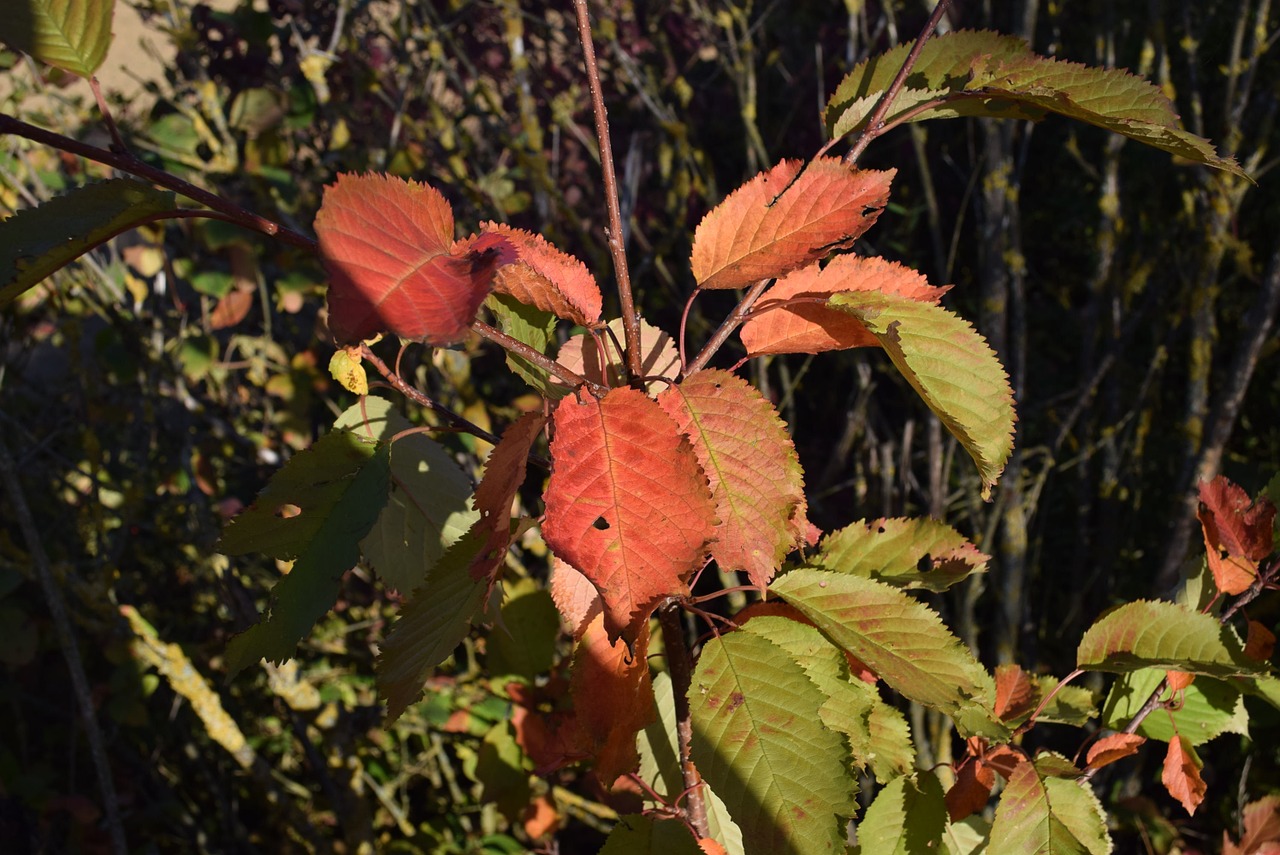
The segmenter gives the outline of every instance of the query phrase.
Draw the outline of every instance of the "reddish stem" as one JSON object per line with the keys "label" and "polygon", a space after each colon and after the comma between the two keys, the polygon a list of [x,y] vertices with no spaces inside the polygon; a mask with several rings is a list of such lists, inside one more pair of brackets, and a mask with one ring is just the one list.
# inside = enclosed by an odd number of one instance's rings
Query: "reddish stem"
{"label": "reddish stem", "polygon": [[740,302],[716,331],[694,360],[685,369],[681,374],[686,377],[703,369],[729,337],[745,319],[753,306],[772,280],[764,279],[752,286]]}

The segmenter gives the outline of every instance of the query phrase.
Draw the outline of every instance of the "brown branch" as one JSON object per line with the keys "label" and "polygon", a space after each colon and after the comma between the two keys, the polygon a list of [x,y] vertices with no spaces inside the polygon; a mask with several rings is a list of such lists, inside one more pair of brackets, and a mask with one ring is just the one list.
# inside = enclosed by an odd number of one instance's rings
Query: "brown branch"
{"label": "brown branch", "polygon": [[596,383],[576,373],[524,343],[478,320],[472,323],[472,330],[484,338],[519,356],[561,380],[571,387],[584,385],[597,397],[603,397],[608,391],[607,387]]}
{"label": "brown branch", "polygon": [[671,679],[675,705],[679,758],[686,799],[685,815],[700,839],[710,836],[705,800],[702,791],[702,781],[690,758],[692,726],[688,695],[692,679],[692,663],[678,604],[671,603],[658,609],[657,614],[662,631],[666,660]]}
{"label": "brown branch", "polygon": [[771,280],[765,278],[752,286],[734,310],[723,322],[697,356],[681,373],[686,377],[703,369],[729,337],[745,319],[757,300],[768,286]]}
{"label": "brown branch", "polygon": [[875,107],[862,131],[844,160],[852,167],[871,141],[887,130],[883,125],[884,119],[893,102],[897,97],[925,44],[936,28],[950,4],[950,0],[940,0],[916,40],[911,50],[898,73]]}
{"label": "brown branch", "polygon": [[607,113],[603,98],[598,66],[591,34],[590,18],[586,0],[574,0],[577,20],[591,96],[604,183],[606,207],[609,220],[606,236],[614,264],[626,342],[625,355],[628,376],[632,385],[642,388],[644,383],[639,379],[643,373],[639,321],[634,302],[624,244],[617,180],[612,154]]}
{"label": "brown branch", "polygon": [[191,184],[167,172],[149,165],[126,153],[119,153],[89,145],[68,137],[25,123],[8,114],[0,113],[0,134],[12,134],[110,166],[148,181],[206,205],[210,208],[223,214],[236,224],[277,239],[285,243],[314,252],[319,248],[316,241],[266,218],[257,215],[213,193]]}

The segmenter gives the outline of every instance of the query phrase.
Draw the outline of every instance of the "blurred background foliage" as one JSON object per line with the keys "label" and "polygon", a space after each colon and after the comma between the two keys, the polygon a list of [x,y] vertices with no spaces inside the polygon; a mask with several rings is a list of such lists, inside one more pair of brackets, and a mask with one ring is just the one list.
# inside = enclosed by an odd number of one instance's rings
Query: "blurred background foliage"
{"label": "blurred background foliage", "polygon": [[[290,454],[310,444],[353,399],[328,378],[322,271],[314,258],[217,221],[184,220],[127,234],[57,275],[0,318],[0,433],[68,604],[109,755],[124,833],[137,851],[592,852],[618,810],[635,810],[635,795],[608,796],[587,769],[536,776],[521,747],[530,713],[553,710],[569,653],[544,588],[546,553],[535,540],[510,559],[506,628],[471,640],[439,671],[422,703],[384,730],[371,665],[400,599],[358,567],[348,575],[341,603],[288,664],[223,681],[220,656],[229,635],[251,623],[281,567],[217,555],[218,531]],[[1257,184],[1194,167],[1086,126],[949,121],[901,129],[871,146],[863,166],[899,169],[890,208],[860,248],[919,267],[998,349],[1019,398],[1018,450],[991,505],[978,500],[977,478],[932,416],[876,352],[760,359],[748,369],[790,423],[807,473],[814,522],[826,530],[866,517],[934,514],[959,528],[995,557],[989,575],[933,602],[988,664],[1010,661],[1060,677],[1071,668],[1079,635],[1102,610],[1124,599],[1167,596],[1200,561],[1191,490],[1198,475],[1223,471],[1254,494],[1280,463],[1280,348],[1272,331],[1280,289],[1275,118],[1280,85],[1274,17],[1266,0],[959,3],[944,26],[1020,33],[1042,54],[1135,70],[1162,85],[1191,129],[1241,160]],[[492,218],[535,230],[588,261],[610,292],[595,141],[570,4],[498,0],[427,3],[267,0],[219,11],[183,0],[129,0],[179,53],[162,78],[148,82],[150,112],[124,114],[127,142],[154,163],[304,232],[336,172],[375,170],[432,182],[451,201],[463,230]],[[823,142],[819,115],[827,95],[853,63],[916,34],[929,9],[922,2],[670,2],[601,4],[596,35],[620,172],[632,278],[649,320],[674,332],[692,283],[687,264],[691,228],[727,191],[782,157],[810,158]],[[17,851],[110,851],[104,814],[59,644],[10,500],[0,510],[0,834]],[[1237,807],[1280,786],[1280,722],[1271,710],[1251,707],[1251,738],[1224,735],[1203,749],[1210,801],[1189,820],[1160,789],[1156,752],[1097,776],[1121,851],[1209,851],[1238,822]],[[409,350],[405,376],[475,422],[500,429],[530,400],[497,351],[473,343],[453,351]],[[5,214],[107,173],[102,167],[9,137],[0,148],[0,208]],[[7,53],[5,112],[97,142],[104,139],[91,104],[61,96],[53,78]],[[914,709],[913,726],[926,765],[952,757],[944,724]],[[732,305],[732,295],[707,294],[697,301],[688,330],[695,347]],[[444,433],[460,462],[476,473],[486,444]],[[1274,629],[1278,616],[1263,606],[1250,614]]]}

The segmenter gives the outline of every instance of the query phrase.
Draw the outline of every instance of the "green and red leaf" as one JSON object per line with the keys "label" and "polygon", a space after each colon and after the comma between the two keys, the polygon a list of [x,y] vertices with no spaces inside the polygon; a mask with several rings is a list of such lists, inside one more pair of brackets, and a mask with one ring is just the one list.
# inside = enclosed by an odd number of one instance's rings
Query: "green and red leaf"
{"label": "green and red leaf", "polygon": [[581,571],[600,590],[610,640],[622,636],[632,642],[655,607],[666,597],[688,594],[687,578],[705,562],[716,519],[708,483],[690,446],[658,404],[638,390],[617,387],[598,400],[582,389],[560,401],[553,415],[552,472],[544,494],[546,509],[543,537],[556,555]]}
{"label": "green and red leaf", "polygon": [[1172,669],[1219,678],[1263,673],[1267,666],[1246,656],[1239,639],[1213,616],[1174,603],[1161,601],[1135,601],[1110,610],[1086,632],[1077,649],[1078,668],[1126,673],[1145,668]]}
{"label": "green and red leaf", "polygon": [[787,553],[804,543],[806,522],[803,474],[794,446],[778,413],[759,391],[740,378],[725,371],[713,370],[699,372],[659,394],[658,402],[691,443],[702,470],[706,472],[719,521],[710,550],[722,571],[746,571],[752,583],[762,588],[768,584]]}
{"label": "green and red leaf", "polygon": [[437,345],[453,343],[464,337],[486,296],[491,292],[496,269],[515,260],[515,247],[502,235],[486,234],[455,242],[453,214],[443,195],[428,185],[386,176],[343,174],[326,189],[315,223],[321,255],[330,277],[328,300],[330,329],[339,345],[355,344],[384,332]]}
{"label": "green and red leaf", "polygon": [[1076,855],[1110,855],[1112,844],[1107,831],[1105,815],[1097,798],[1087,786],[1046,772],[1029,762],[1023,762],[1014,769],[1001,796],[990,835],[989,851],[1003,853],[1072,853]]}
{"label": "green and red leaf", "polygon": [[[919,273],[903,265],[880,258],[843,254],[833,258],[824,266],[814,263],[781,278],[763,294],[738,333],[748,352],[753,355],[779,353],[812,353],[878,345],[877,340],[858,320],[841,311],[828,307],[825,299],[835,293],[855,291],[877,291],[935,305],[951,286],[934,287]],[[787,302],[808,300],[813,302]]]}
{"label": "green and red leaf", "polygon": [[819,158],[806,165],[801,161],[783,161],[739,187],[701,221],[695,232],[691,259],[694,276],[702,289],[722,289],[743,287],[764,279],[776,278],[849,246],[874,223],[886,204],[894,171],[856,170],[836,158]]}

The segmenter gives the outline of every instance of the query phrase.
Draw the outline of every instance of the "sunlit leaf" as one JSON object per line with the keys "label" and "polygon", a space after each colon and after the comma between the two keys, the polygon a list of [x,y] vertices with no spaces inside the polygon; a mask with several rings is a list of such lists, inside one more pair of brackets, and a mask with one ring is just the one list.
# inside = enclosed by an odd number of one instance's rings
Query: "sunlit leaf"
{"label": "sunlit leaf", "polygon": [[383,332],[439,345],[456,342],[466,334],[483,300],[491,292],[496,268],[515,259],[515,248],[504,238],[493,233],[455,242],[453,213],[442,195],[431,186],[387,176],[342,174],[326,191],[315,222],[320,252],[331,280],[328,292],[329,326],[339,344],[354,344]]}
{"label": "sunlit leaf", "polygon": [[[506,294],[494,293],[486,299],[485,304],[493,314],[500,331],[544,355],[549,355],[556,321],[555,315],[533,306],[525,304]],[[506,364],[537,392],[549,397],[560,397],[567,393],[567,388],[560,385],[549,373],[518,354],[508,351],[506,355]]]}
{"label": "sunlit leaf", "polygon": [[[1249,736],[1249,721],[1240,690],[1220,681],[1202,677],[1178,693],[1179,703],[1157,715],[1148,715],[1139,726],[1137,733],[1145,737],[1168,742],[1176,732],[1185,736],[1193,746],[1202,744],[1225,732]],[[1112,686],[1102,711],[1102,722],[1105,727],[1119,730],[1127,726],[1164,677],[1165,671],[1159,668],[1149,668],[1121,675]],[[1166,690],[1163,697],[1168,698],[1170,693]]]}
{"label": "sunlit leaf", "polygon": [[632,641],[657,604],[667,597],[688,593],[687,579],[704,562],[716,519],[709,489],[692,449],[657,403],[636,389],[616,388],[599,400],[582,390],[561,400],[553,414],[552,472],[544,494],[546,509],[543,537],[556,555],[583,572],[603,596],[606,628],[612,640],[621,635]]}
{"label": "sunlit leaf", "polygon": [[822,569],[862,576],[903,588],[943,591],[975,572],[984,572],[990,559],[953,528],[935,520],[926,518],[908,519],[899,518],[856,522],[844,528],[830,533],[823,538],[816,553],[808,557],[807,563]]}
{"label": "sunlit leaf", "polygon": [[695,231],[692,253],[692,270],[701,289],[741,288],[763,279],[776,278],[850,245],[875,222],[887,202],[889,187],[895,171],[872,171],[852,169],[837,158],[820,158],[806,165],[800,161],[784,161],[741,186],[706,215]]}
{"label": "sunlit leaf", "polygon": [[81,186],[32,208],[25,208],[0,222],[0,310],[55,271],[115,236],[152,220],[177,208],[174,194],[129,177]]}
{"label": "sunlit leaf", "polygon": [[295,560],[291,571],[275,584],[267,612],[258,623],[231,639],[226,650],[227,671],[232,675],[262,658],[279,663],[291,656],[297,643],[337,600],[342,576],[359,561],[359,541],[372,528],[390,492],[389,445],[365,441],[354,432],[338,429],[326,435],[308,449],[295,455],[277,472],[256,500],[228,525],[219,544],[220,551],[231,556],[259,551],[281,560]]}
{"label": "sunlit leaf", "polygon": [[746,853],[843,853],[843,818],[853,813],[855,785],[845,765],[841,736],[822,725],[818,713],[826,698],[785,650],[753,633],[735,632],[710,640],[703,649],[688,693],[693,725],[692,756],[701,775],[722,798],[742,833]]}
{"label": "sunlit leaf", "polygon": [[63,69],[84,78],[90,77],[104,61],[112,38],[111,29],[115,0],[17,0],[6,5],[4,33],[0,40],[40,61]]}
{"label": "sunlit leaf", "polygon": [[990,836],[990,851],[1008,855],[1109,855],[1112,849],[1102,808],[1093,792],[1084,785],[1063,778],[1043,777],[1033,763],[1022,763],[1013,772],[1001,796]]}
{"label": "sunlit leaf", "polygon": [[1200,484],[1198,517],[1201,522],[1208,564],[1217,588],[1225,594],[1233,595],[1244,592],[1256,579],[1259,562],[1271,554],[1273,543],[1273,527],[1276,517],[1276,507],[1268,498],[1260,497],[1255,503],[1243,489],[1220,474],[1210,482]]}
{"label": "sunlit leaf", "polygon": [[1098,769],[1124,758],[1136,754],[1138,750],[1146,741],[1146,737],[1133,733],[1120,732],[1103,737],[1091,745],[1086,758],[1086,763],[1089,769]]}
{"label": "sunlit leaf", "polygon": [[539,235],[503,224],[486,222],[481,224],[481,233],[500,235],[515,247],[517,261],[500,268],[495,276],[494,289],[496,293],[509,295],[514,299],[588,328],[599,323],[603,301],[599,287],[586,267],[579,259],[558,249]]}
{"label": "sunlit leaf", "polygon": [[719,521],[710,550],[722,571],[746,571],[753,584],[763,588],[773,576],[785,556],[804,542],[805,499],[803,489],[803,475],[795,448],[777,411],[756,389],[737,376],[722,370],[701,371],[658,395],[658,402],[689,440],[709,483]]}
{"label": "sunlit leaf", "polygon": [[1205,797],[1207,787],[1200,774],[1203,764],[1185,737],[1178,736],[1170,741],[1164,762],[1161,780],[1171,796],[1178,800],[1189,814],[1193,814]]}
{"label": "sunlit leaf", "polygon": [[947,819],[943,790],[933,772],[923,772],[916,775],[898,777],[888,782],[879,790],[858,827],[858,838],[863,855],[936,855],[940,850]]}
{"label": "sunlit leaf", "polygon": [[974,460],[982,480],[984,498],[988,498],[1011,453],[1016,417],[1008,377],[995,354],[971,325],[941,307],[874,292],[837,293],[828,304],[857,318],[878,341],[896,367]]}
{"label": "sunlit leaf", "polygon": [[1086,632],[1079,645],[1077,653],[1078,667],[1088,670],[1127,672],[1151,667],[1179,670],[1216,677],[1254,674],[1264,670],[1265,666],[1245,656],[1239,639],[1213,616],[1195,611],[1173,603],[1160,601],[1136,601],[1109,611]]}
{"label": "sunlit leaf", "polygon": [[[619,343],[626,343],[621,318],[608,322],[608,329],[592,333],[584,333],[571,338],[561,347],[557,357],[558,362],[592,382],[613,387],[626,385],[626,363]],[[640,332],[641,370],[645,376],[674,378],[679,370],[679,356],[671,337],[665,332],[641,319],[639,323]],[[666,388],[668,384],[657,379],[646,384],[646,390],[653,395]],[[556,397],[566,393],[568,389],[561,388]]]}
{"label": "sunlit leaf", "polygon": [[574,638],[580,638],[591,618],[602,611],[603,603],[598,591],[588,578],[571,565],[558,558],[553,556],[550,584],[550,593],[557,608]]}

